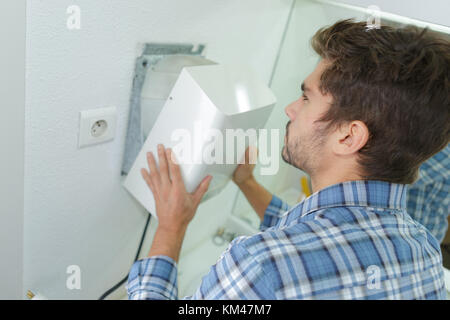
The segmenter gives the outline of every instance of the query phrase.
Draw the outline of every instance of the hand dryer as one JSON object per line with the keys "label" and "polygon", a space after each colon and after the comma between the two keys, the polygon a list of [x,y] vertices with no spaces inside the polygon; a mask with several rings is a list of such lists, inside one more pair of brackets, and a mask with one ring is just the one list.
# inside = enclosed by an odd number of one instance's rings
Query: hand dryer
{"label": "hand dryer", "polygon": [[[172,149],[178,161],[187,191],[192,192],[206,175],[212,175],[212,180],[209,188],[202,201],[210,198],[221,191],[229,181],[235,168],[242,159],[247,145],[257,143],[246,133],[264,128],[266,122],[276,102],[276,98],[264,82],[250,69],[239,66],[227,66],[220,64],[208,64],[204,65],[183,67],[164,105],[146,138],[145,142],[127,176],[123,185],[148,211],[156,217],[154,198],[149,188],[140,173],[141,168],[148,168],[146,153],[152,151],[157,159],[157,145],[161,144]],[[239,147],[239,139],[245,139],[245,147]],[[145,96],[145,91],[141,94]]]}

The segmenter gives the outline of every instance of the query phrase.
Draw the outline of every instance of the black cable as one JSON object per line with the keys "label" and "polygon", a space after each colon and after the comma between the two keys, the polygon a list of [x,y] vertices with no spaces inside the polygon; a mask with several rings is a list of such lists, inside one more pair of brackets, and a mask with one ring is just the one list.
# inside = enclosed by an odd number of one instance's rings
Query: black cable
{"label": "black cable", "polygon": [[[148,226],[150,221],[151,215],[149,212],[148,215],[146,223],[143,231],[138,249],[134,260],[133,263],[137,261],[139,257],[140,253],[145,237]],[[103,300],[109,295],[117,289],[124,283],[126,282],[128,278],[128,273],[123,279],[111,288],[104,293],[103,293],[99,299],[99,300]]]}

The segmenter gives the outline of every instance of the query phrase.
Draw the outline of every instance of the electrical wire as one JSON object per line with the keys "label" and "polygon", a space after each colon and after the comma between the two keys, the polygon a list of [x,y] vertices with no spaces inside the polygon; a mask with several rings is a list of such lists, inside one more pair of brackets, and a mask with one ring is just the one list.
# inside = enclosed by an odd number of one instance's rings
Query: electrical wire
{"label": "electrical wire", "polygon": [[[135,258],[133,262],[133,263],[137,261],[139,257],[140,253],[145,237],[148,226],[151,218],[151,214],[149,212],[148,215],[144,229],[141,238],[137,251]],[[126,276],[115,285],[104,293],[102,294],[98,300],[103,300],[113,292],[116,290],[126,282],[128,278],[128,273]]]}

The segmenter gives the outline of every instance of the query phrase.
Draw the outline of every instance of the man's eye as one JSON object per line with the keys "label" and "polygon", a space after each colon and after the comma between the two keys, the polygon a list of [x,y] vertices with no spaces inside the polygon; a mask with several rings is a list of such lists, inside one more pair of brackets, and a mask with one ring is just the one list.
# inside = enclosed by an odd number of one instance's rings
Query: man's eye
{"label": "man's eye", "polygon": [[308,98],[305,94],[302,94],[303,101],[304,99],[305,101],[309,99]]}

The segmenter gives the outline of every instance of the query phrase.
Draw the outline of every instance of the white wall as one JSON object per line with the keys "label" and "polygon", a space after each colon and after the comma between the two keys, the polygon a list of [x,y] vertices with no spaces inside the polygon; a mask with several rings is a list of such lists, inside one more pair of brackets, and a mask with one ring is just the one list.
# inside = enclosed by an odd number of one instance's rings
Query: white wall
{"label": "white wall", "polygon": [[26,10],[25,0],[2,0],[0,4],[0,95],[1,99],[0,134],[0,227],[0,299],[18,299],[22,298],[23,246],[23,235],[24,159],[24,120],[25,98],[25,54]]}
{"label": "white wall", "polygon": [[[255,68],[268,83],[290,6],[291,0],[216,0],[166,1],[146,0],[44,0],[29,0],[27,10],[27,53],[25,161],[25,191],[24,290],[32,288],[51,298],[94,299],[126,274],[129,270],[146,217],[141,208],[120,185],[120,171],[128,111],[128,104],[137,42],[198,42],[207,44],[207,57],[217,61],[246,63]],[[83,149],[77,149],[79,110],[116,105],[119,114],[116,138],[111,142]],[[231,184],[220,196],[202,206],[188,232],[182,251],[187,252],[207,233],[213,233],[229,212],[232,198],[236,189]],[[80,265],[82,273],[82,290],[66,290],[66,267],[73,264]],[[81,30],[67,30],[66,25],[66,7],[76,3],[81,9]],[[145,255],[151,240],[150,235],[144,247]]]}

